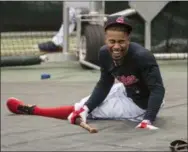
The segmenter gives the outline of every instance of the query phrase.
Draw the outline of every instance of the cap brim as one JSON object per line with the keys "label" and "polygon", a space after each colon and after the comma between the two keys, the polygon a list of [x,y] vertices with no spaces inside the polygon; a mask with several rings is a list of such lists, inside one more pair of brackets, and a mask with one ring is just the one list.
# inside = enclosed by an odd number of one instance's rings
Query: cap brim
{"label": "cap brim", "polygon": [[119,24],[120,25],[124,25],[127,29],[128,27],[128,31],[131,32],[132,30],[132,26],[128,24],[123,23],[119,23],[115,22],[116,23],[112,23],[105,25],[104,29],[106,30],[108,28],[113,25],[118,25]]}

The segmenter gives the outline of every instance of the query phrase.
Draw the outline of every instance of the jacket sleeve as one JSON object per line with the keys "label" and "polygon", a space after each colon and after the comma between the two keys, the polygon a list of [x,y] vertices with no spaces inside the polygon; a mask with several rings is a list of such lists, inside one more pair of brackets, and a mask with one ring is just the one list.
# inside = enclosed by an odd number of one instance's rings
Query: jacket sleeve
{"label": "jacket sleeve", "polygon": [[106,62],[108,63],[106,56],[104,52],[105,51],[100,51],[99,55],[100,67],[101,68],[100,71],[101,72],[99,81],[97,83],[91,95],[88,100],[85,104],[89,109],[89,112],[91,112],[102,103],[107,96],[114,83],[114,78],[108,71],[108,69],[106,65],[105,67]]}
{"label": "jacket sleeve", "polygon": [[148,107],[145,114],[144,119],[149,120],[152,122],[156,120],[155,119],[163,101],[163,100],[165,93],[165,89],[164,87],[162,78],[159,67],[154,56],[151,52],[145,52],[147,53],[143,53],[139,60],[140,60],[140,64],[141,74],[143,79],[147,85],[150,92],[148,104]]}

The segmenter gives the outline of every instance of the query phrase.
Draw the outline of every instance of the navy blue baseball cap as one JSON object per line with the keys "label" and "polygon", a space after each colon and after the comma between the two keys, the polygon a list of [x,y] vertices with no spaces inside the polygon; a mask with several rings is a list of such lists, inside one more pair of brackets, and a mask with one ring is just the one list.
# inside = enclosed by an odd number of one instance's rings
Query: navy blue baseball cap
{"label": "navy blue baseball cap", "polygon": [[113,25],[119,24],[123,25],[127,28],[129,33],[133,32],[132,31],[132,27],[129,20],[125,17],[124,16],[117,15],[113,16],[110,16],[108,17],[106,22],[105,23],[105,27],[104,25],[105,31],[110,27]]}

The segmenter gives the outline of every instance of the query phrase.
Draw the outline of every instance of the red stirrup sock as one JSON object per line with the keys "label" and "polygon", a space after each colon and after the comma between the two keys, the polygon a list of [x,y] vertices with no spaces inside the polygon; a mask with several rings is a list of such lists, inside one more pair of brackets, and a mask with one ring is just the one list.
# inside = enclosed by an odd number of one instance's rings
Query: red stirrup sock
{"label": "red stirrup sock", "polygon": [[70,113],[74,111],[74,106],[63,106],[59,107],[47,108],[43,108],[36,106],[34,109],[33,114],[36,115],[40,116],[51,117],[61,119],[67,119],[67,117],[68,117]]}
{"label": "red stirrup sock", "polygon": [[43,108],[36,105],[30,105],[24,104],[24,102],[19,99],[12,97],[7,99],[7,107],[12,113],[19,114],[23,114],[36,115],[40,116],[51,117],[61,119],[67,119],[70,113],[74,111],[74,106],[63,106],[55,107]]}

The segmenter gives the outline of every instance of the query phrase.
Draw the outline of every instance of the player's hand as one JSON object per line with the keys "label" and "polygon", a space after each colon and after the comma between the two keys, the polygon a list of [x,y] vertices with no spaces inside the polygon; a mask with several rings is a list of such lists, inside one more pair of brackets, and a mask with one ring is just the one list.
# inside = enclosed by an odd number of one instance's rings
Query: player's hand
{"label": "player's hand", "polygon": [[88,110],[87,106],[84,105],[83,107],[79,107],[75,106],[75,111],[74,111],[68,116],[68,120],[71,124],[75,124],[75,122],[76,118],[80,117],[82,120],[82,121],[86,123],[86,121],[88,114],[89,108]]}
{"label": "player's hand", "polygon": [[146,129],[153,130],[160,129],[157,127],[153,126],[151,122],[148,120],[144,120],[135,127],[137,128]]}

